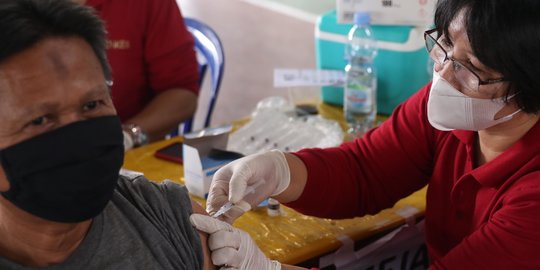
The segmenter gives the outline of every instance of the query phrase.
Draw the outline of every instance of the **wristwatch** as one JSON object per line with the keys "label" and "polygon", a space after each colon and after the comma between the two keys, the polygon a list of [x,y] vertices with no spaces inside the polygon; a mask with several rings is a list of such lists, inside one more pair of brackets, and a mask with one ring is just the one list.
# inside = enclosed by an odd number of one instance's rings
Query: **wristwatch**
{"label": "wristwatch", "polygon": [[147,134],[143,131],[141,127],[135,124],[123,124],[122,127],[125,132],[130,136],[133,142],[133,146],[136,147],[143,145],[148,143],[148,138]]}

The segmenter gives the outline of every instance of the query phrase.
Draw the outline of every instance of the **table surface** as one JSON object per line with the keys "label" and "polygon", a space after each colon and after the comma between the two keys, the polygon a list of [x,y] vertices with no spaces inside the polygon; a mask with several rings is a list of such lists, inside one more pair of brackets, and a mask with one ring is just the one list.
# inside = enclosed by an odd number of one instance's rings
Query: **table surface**
{"label": "table surface", "polygon": [[[375,215],[342,220],[321,219],[303,215],[282,205],[282,215],[275,217],[268,216],[266,208],[260,208],[252,210],[241,217],[235,222],[234,226],[247,231],[266,255],[270,258],[289,264],[297,264],[332,251],[340,247],[342,243],[337,239],[345,235],[355,240],[360,240],[403,224],[408,216],[422,216],[425,210],[425,197],[426,187],[401,200],[392,208],[384,210]],[[154,152],[158,149],[176,141],[182,141],[181,137],[161,141],[128,151],[125,157],[124,168],[141,172],[149,179],[158,182],[167,179],[183,184],[183,167],[179,164],[159,159],[154,157]],[[336,120],[345,128],[341,108],[319,103],[318,108],[321,116]],[[245,119],[233,123],[237,128],[249,120]],[[195,196],[191,196],[193,200],[201,203],[204,208],[205,201]]]}

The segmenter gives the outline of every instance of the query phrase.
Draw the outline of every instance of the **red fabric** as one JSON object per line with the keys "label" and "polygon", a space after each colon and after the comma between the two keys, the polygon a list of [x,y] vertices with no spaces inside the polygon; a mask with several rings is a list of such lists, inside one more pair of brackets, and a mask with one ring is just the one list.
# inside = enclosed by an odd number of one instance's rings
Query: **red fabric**
{"label": "red fabric", "polygon": [[88,0],[87,5],[94,7],[105,22],[108,33],[107,40],[107,51],[114,82],[112,89],[112,97],[119,116],[123,121],[133,116],[143,109],[146,105],[156,94],[172,88],[181,88],[198,93],[198,65],[192,36],[186,29],[182,16],[175,0]]}
{"label": "red fabric", "polygon": [[540,269],[540,176],[540,123],[536,124],[526,135],[494,160],[476,168],[473,163],[477,132],[466,131],[443,132],[432,128],[427,119],[427,101],[430,88],[429,84],[396,109],[392,117],[378,128],[366,134],[365,138],[330,149],[311,149],[301,151],[295,154],[302,159],[308,168],[308,181],[304,192],[298,200],[287,205],[307,214],[332,218],[347,218],[372,214],[391,206],[398,200],[428,183],[426,214],[426,239],[432,263],[432,269]]}

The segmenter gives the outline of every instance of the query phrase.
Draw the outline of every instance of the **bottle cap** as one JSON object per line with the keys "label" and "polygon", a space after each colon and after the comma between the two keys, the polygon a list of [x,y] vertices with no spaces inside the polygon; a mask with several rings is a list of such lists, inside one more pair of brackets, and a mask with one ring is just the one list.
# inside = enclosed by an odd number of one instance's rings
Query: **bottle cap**
{"label": "bottle cap", "polygon": [[371,19],[371,17],[369,13],[367,12],[355,12],[354,15],[354,23],[357,25],[365,25],[370,23]]}
{"label": "bottle cap", "polygon": [[273,217],[282,215],[281,214],[280,205],[279,201],[276,200],[272,198],[269,198],[268,201],[267,210],[267,214]]}

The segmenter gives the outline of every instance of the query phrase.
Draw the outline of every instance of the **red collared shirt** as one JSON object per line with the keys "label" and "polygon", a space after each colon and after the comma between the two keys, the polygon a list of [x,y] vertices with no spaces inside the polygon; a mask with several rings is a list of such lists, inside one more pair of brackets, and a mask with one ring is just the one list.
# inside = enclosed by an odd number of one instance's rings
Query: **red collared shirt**
{"label": "red collared shirt", "polygon": [[304,213],[321,217],[346,218],[376,213],[429,183],[426,201],[426,240],[434,269],[540,269],[540,123],[536,124],[529,132],[497,158],[479,167],[474,166],[474,155],[477,133],[469,131],[457,131],[445,132],[434,129],[427,120],[427,101],[431,84],[429,84],[397,108],[390,119],[361,139],[335,148],[304,150],[296,153],[308,167],[308,181],[303,194],[297,201],[287,205]]}
{"label": "red collared shirt", "polygon": [[105,22],[107,30],[107,52],[112,71],[114,83],[112,89],[112,97],[119,116],[123,121],[130,118],[142,110],[156,94],[172,88],[182,88],[198,94],[198,64],[196,58],[192,36],[186,29],[179,8],[174,0],[88,0],[87,5],[94,7]]}

